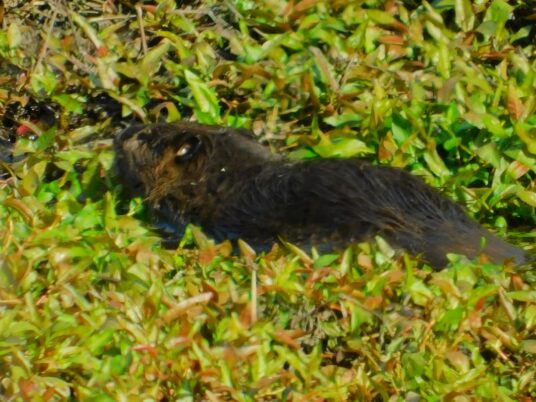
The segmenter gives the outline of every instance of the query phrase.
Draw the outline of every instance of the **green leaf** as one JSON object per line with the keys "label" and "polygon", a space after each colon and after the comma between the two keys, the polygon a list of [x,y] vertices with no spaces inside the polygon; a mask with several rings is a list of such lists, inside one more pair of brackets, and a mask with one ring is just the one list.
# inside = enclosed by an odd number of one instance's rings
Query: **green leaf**
{"label": "green leaf", "polygon": [[372,149],[368,147],[365,143],[359,140],[350,138],[341,138],[327,144],[320,144],[313,147],[312,148],[317,154],[323,157],[338,157],[347,158],[365,154],[373,153]]}
{"label": "green leaf", "polygon": [[415,304],[419,305],[424,306],[433,298],[433,293],[426,286],[422,281],[418,280],[413,280],[408,290],[411,297]]}
{"label": "green leaf", "polygon": [[58,85],[58,80],[56,76],[53,72],[48,69],[42,67],[35,70],[31,76],[31,85],[33,90],[37,93],[45,93],[49,95],[52,94]]}
{"label": "green leaf", "polygon": [[393,135],[393,137],[396,141],[399,146],[405,143],[411,135],[412,125],[406,120],[398,113],[394,113],[392,117],[392,121],[391,128]]}
{"label": "green leaf", "polygon": [[402,356],[402,366],[408,377],[411,378],[419,377],[423,375],[429,365],[429,359],[427,359],[424,353],[407,353]]}
{"label": "green leaf", "polygon": [[345,114],[338,115],[334,115],[323,119],[324,122],[334,127],[349,126],[349,127],[356,126],[362,121],[362,116],[355,114]]}
{"label": "green leaf", "polygon": [[288,154],[289,159],[294,160],[301,160],[310,159],[318,157],[317,153],[310,149],[304,148],[300,148],[300,149],[293,151],[289,153]]}
{"label": "green leaf", "polygon": [[160,67],[163,61],[164,56],[168,53],[171,47],[171,43],[167,39],[163,39],[157,46],[151,48],[143,58],[138,66],[141,74],[140,78],[141,78],[140,82],[146,87],[152,76],[153,77]]}
{"label": "green leaf", "polygon": [[69,112],[77,114],[82,114],[83,112],[82,102],[79,101],[74,95],[68,94],[60,94],[52,97],[53,100],[57,102],[65,108]]}
{"label": "green leaf", "polygon": [[525,302],[536,303],[536,290],[527,290],[525,291],[515,291],[507,292],[508,297],[509,297],[514,300]]}
{"label": "green leaf", "polygon": [[395,25],[398,21],[390,14],[384,11],[379,10],[375,9],[367,9],[366,12],[367,16],[373,21],[378,24],[387,25]]}
{"label": "green leaf", "polygon": [[19,25],[16,23],[11,23],[8,28],[7,31],[8,46],[11,48],[16,48],[20,46],[22,40],[22,36]]}
{"label": "green leaf", "polygon": [[503,0],[494,0],[491,5],[487,10],[484,19],[484,23],[491,21],[495,24],[493,33],[497,39],[502,40],[506,39],[508,35],[507,31],[505,29],[505,25],[513,11],[513,7]]}
{"label": "green leaf", "polygon": [[438,331],[456,331],[464,317],[464,309],[460,307],[456,308],[447,310],[437,322],[434,326],[434,329]]}
{"label": "green leaf", "polygon": [[528,339],[520,342],[520,349],[526,352],[531,354],[536,355],[536,339]]}
{"label": "green leaf", "polygon": [[475,20],[475,15],[474,15],[472,2],[468,0],[455,0],[455,19],[456,23],[463,31],[467,32],[473,29],[474,24]]}
{"label": "green leaf", "polygon": [[534,192],[526,190],[521,190],[517,192],[517,196],[523,201],[527,204],[533,207],[536,207],[536,192]]}
{"label": "green leaf", "polygon": [[185,78],[192,92],[197,108],[197,116],[201,118],[199,122],[210,124],[217,124],[220,119],[220,107],[216,96],[213,90],[208,87],[205,83],[201,81],[199,77],[189,70],[184,71]]}
{"label": "green leaf", "polygon": [[314,261],[314,267],[317,268],[328,267],[340,257],[339,254],[326,254],[319,257],[319,258]]}
{"label": "green leaf", "polygon": [[441,158],[437,152],[437,148],[432,151],[427,152],[424,154],[424,158],[427,164],[430,169],[436,176],[444,178],[451,176],[450,170],[446,166]]}

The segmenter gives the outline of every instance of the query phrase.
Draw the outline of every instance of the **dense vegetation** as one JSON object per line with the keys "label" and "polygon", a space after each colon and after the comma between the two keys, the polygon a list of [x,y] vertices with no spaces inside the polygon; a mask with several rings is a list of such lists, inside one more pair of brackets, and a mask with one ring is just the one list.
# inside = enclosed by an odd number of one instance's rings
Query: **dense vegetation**
{"label": "dense vegetation", "polygon": [[500,266],[453,256],[449,268],[436,273],[418,259],[396,253],[383,240],[353,246],[341,255],[322,255],[288,245],[258,256],[242,243],[240,256],[233,255],[230,244],[215,244],[191,227],[177,250],[165,250],[145,219],[141,199],[124,200],[113,175],[110,137],[132,121],[171,121],[190,118],[203,122],[251,128],[263,140],[294,158],[357,156],[409,170],[468,208],[473,217],[534,253],[536,217],[536,90],[535,3],[503,0],[414,2],[410,1],[235,0],[223,1],[28,1],[4,0],[1,10],[0,53],[0,155],[3,161],[0,191],[0,399],[31,401],[224,401],[344,401],[475,401],[533,401],[536,397],[536,273],[529,267]]}

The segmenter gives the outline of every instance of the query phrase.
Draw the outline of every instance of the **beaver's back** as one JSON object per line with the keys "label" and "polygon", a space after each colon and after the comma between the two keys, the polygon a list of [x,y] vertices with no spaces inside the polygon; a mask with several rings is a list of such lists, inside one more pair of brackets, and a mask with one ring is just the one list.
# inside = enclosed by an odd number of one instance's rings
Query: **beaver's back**
{"label": "beaver's back", "polygon": [[206,227],[214,228],[219,238],[242,237],[256,245],[269,244],[279,235],[292,242],[307,246],[312,245],[324,250],[340,249],[352,242],[367,240],[378,233],[397,246],[405,249],[414,254],[422,253],[433,266],[440,267],[446,265],[446,253],[464,254],[471,258],[477,256],[482,250],[493,261],[501,263],[510,257],[521,264],[524,260],[524,252],[500,239],[483,228],[468,216],[462,208],[419,179],[400,169],[374,166],[360,160],[325,159],[290,163],[273,162],[247,170],[237,176],[236,185],[221,204],[220,212],[213,221],[204,222]]}

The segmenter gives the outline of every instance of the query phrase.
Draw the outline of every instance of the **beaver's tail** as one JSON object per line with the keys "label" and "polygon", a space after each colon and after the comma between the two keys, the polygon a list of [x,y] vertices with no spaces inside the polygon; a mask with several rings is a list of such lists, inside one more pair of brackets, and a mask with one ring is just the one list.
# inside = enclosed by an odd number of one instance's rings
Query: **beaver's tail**
{"label": "beaver's tail", "polygon": [[441,269],[448,263],[447,254],[451,253],[464,255],[471,259],[484,254],[492,263],[501,264],[511,261],[517,264],[525,264],[528,259],[527,253],[523,250],[508,243],[489,231],[475,223],[468,225],[462,225],[454,223],[444,222],[442,224],[424,230],[416,237],[414,231],[410,233],[398,233],[394,241],[413,253],[417,254],[421,253],[428,262],[436,269]]}

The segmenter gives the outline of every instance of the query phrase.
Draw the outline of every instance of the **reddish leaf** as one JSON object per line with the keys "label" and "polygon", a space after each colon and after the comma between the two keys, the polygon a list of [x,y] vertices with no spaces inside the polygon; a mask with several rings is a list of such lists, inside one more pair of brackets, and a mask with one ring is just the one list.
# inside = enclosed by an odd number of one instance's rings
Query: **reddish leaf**
{"label": "reddish leaf", "polygon": [[510,86],[508,90],[507,108],[511,116],[516,120],[520,119],[524,112],[524,106],[518,96],[517,92],[513,86]]}

